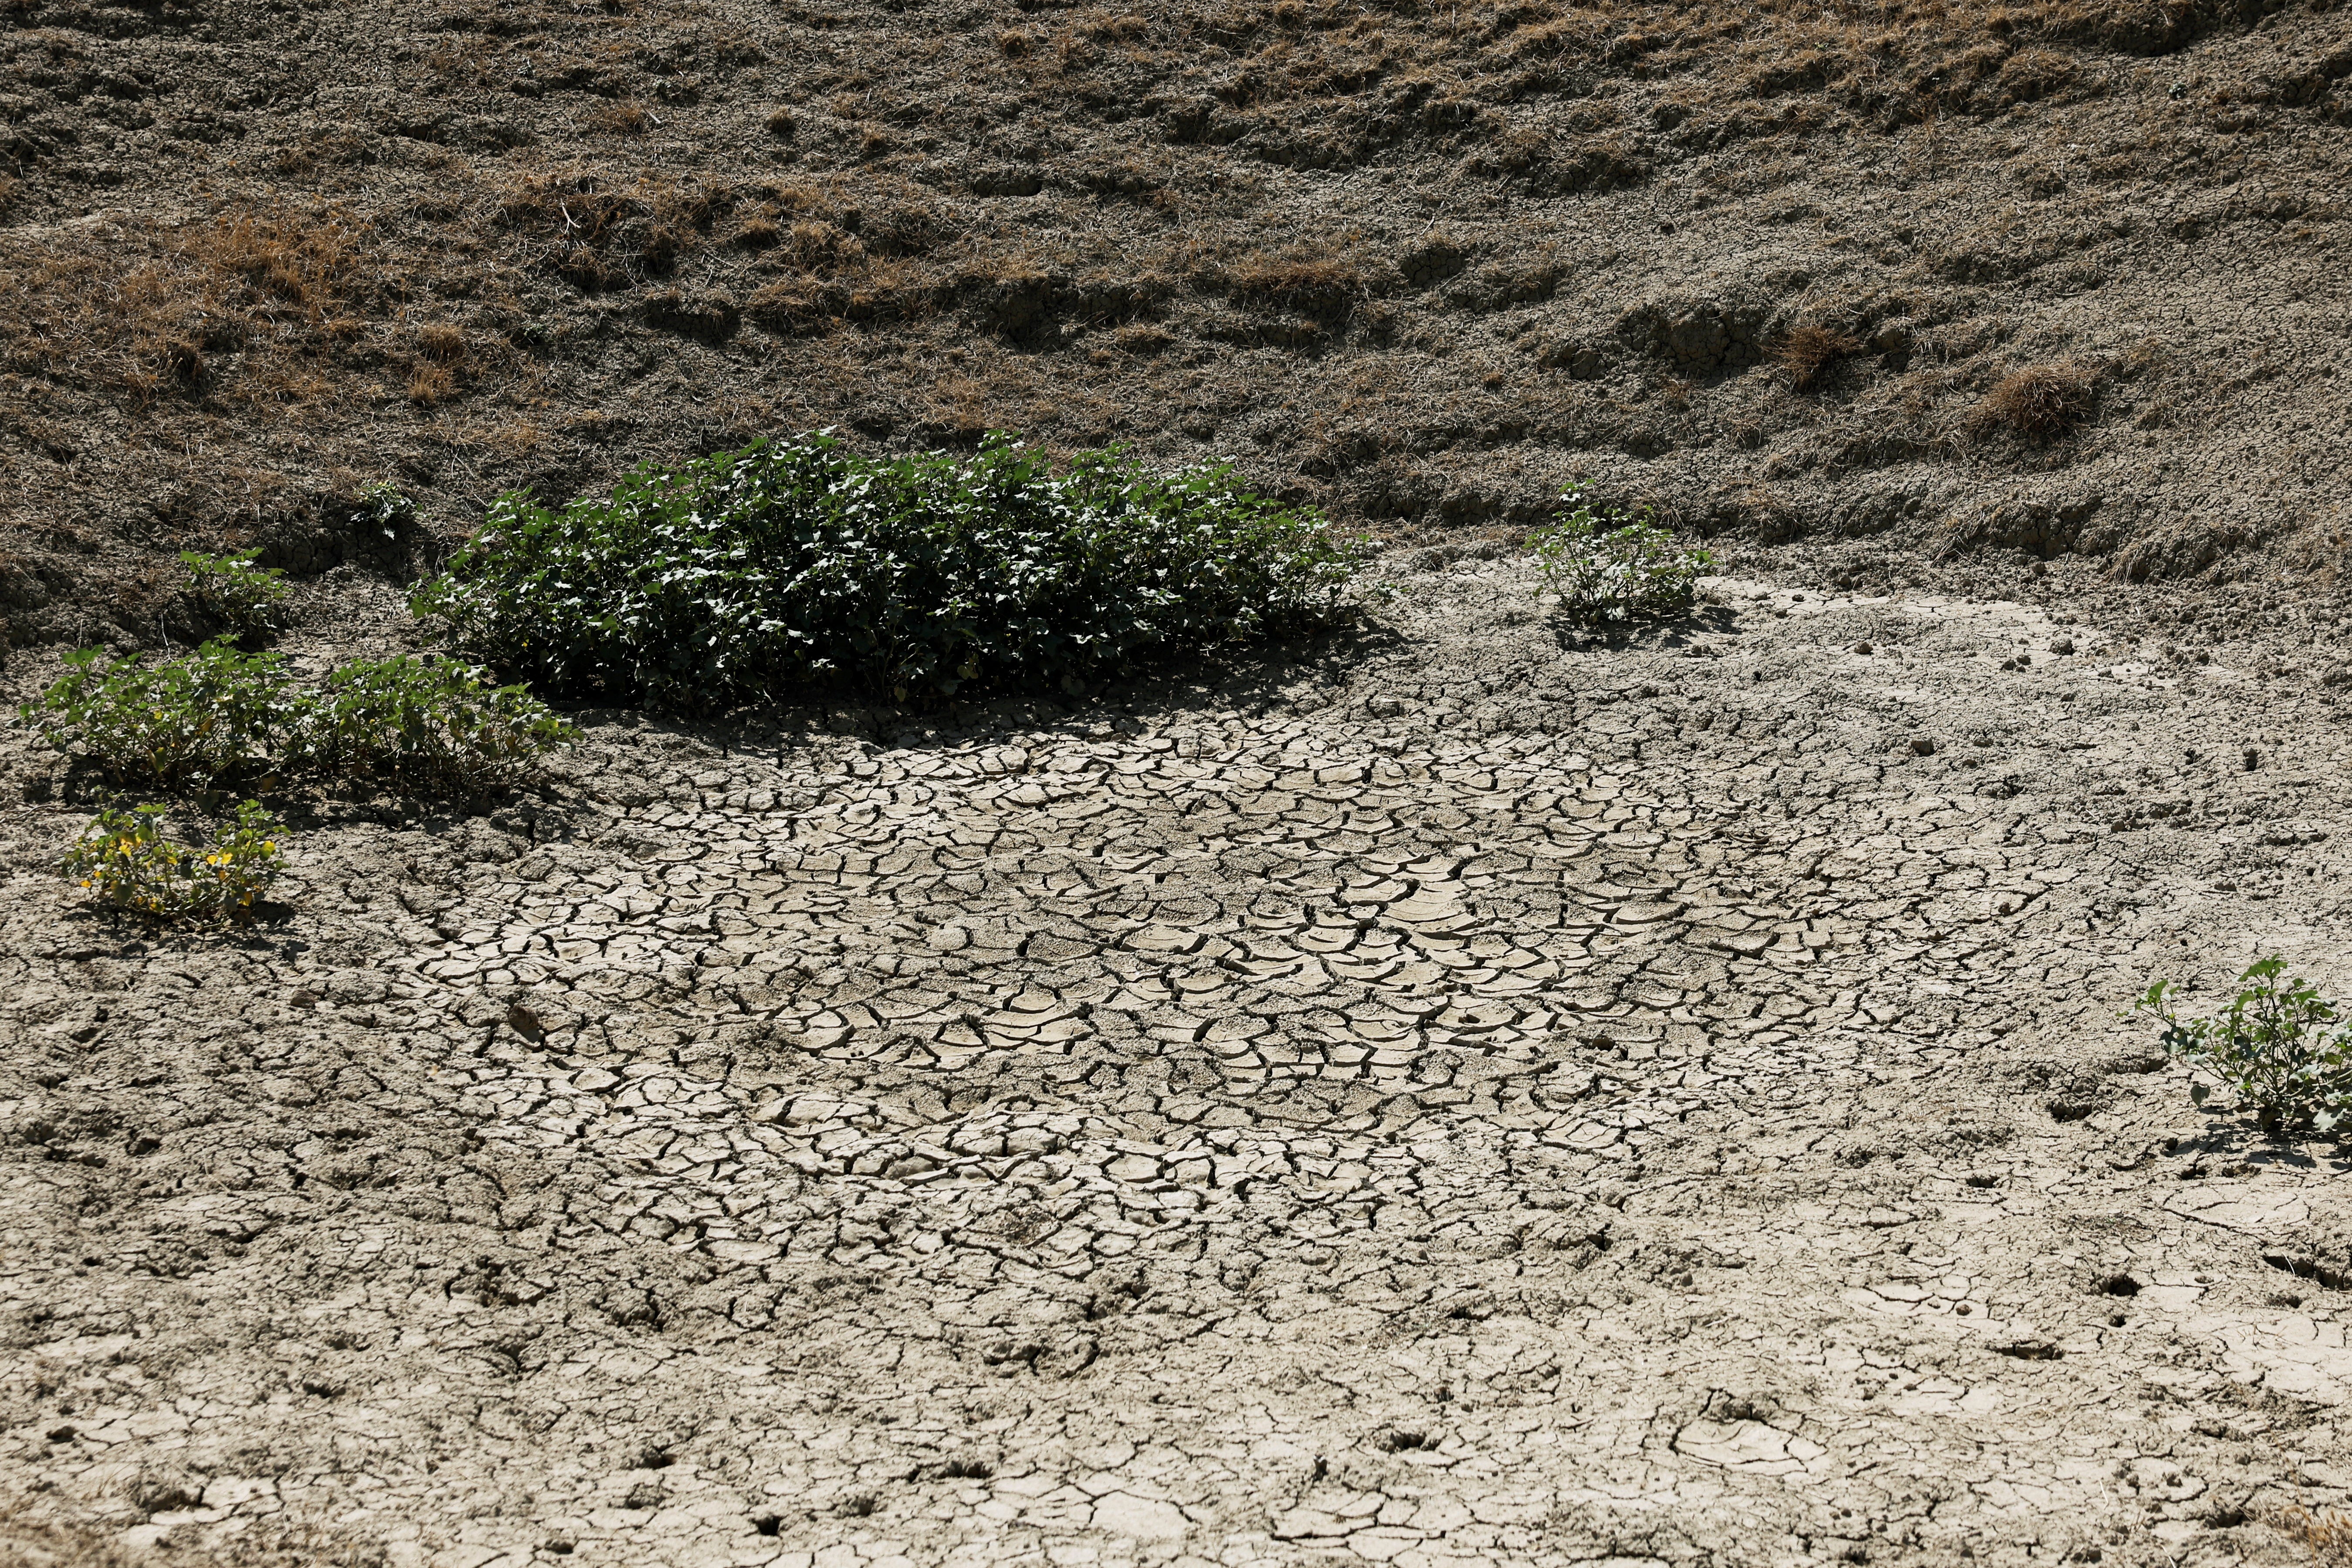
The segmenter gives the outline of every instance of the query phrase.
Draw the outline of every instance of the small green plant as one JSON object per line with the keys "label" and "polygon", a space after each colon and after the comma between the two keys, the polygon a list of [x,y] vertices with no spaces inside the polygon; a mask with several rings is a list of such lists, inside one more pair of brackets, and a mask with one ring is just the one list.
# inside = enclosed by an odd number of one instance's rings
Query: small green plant
{"label": "small green plant", "polygon": [[[2168,1054],[2215,1078],[2240,1101],[2252,1108],[2264,1132],[2306,1128],[2321,1133],[2336,1133],[2352,1111],[2352,1028],[2339,1023],[2337,1011],[2307,980],[2283,979],[2284,962],[2273,956],[2255,963],[2238,977],[2239,991],[2227,1008],[2214,1016],[2182,1020],[2174,1011],[2176,990],[2159,981],[2138,1000],[2136,1010],[2150,1013],[2164,1025],[2162,1042]],[[2211,1095],[2210,1085],[2192,1084],[2191,1098],[2201,1107]]]}
{"label": "small green plant", "polygon": [[243,635],[257,635],[280,629],[284,604],[289,595],[280,569],[257,567],[258,548],[224,555],[184,551],[179,556],[185,573],[185,589],[198,608]]}
{"label": "small green plant", "polygon": [[180,658],[148,665],[88,648],[65,656],[68,672],[19,710],[19,717],[61,752],[84,757],[110,779],[159,787],[202,786],[266,766],[287,742],[296,713],[281,655],[245,653],[217,639]]}
{"label": "small green plant", "polygon": [[408,656],[342,665],[316,690],[295,685],[280,655],[244,653],[217,639],[182,658],[148,665],[85,649],[66,657],[69,672],[18,711],[55,747],[118,783],[168,789],[212,787],[294,776],[368,777],[423,795],[478,789],[573,737],[572,729],[520,687],[491,688],[472,665]]}
{"label": "small green plant", "polygon": [[1561,496],[1564,507],[1556,522],[1529,538],[1536,563],[1549,590],[1559,595],[1562,612],[1574,619],[1603,622],[1679,613],[1692,604],[1696,579],[1713,568],[1710,552],[1680,544],[1669,531],[1657,525],[1646,509],[1638,516],[1599,511],[1581,498],[1582,486],[1573,486]]}
{"label": "small green plant", "polygon": [[847,686],[903,701],[983,690],[1068,689],[1151,658],[1342,622],[1356,613],[1349,584],[1373,554],[1370,541],[1337,531],[1319,513],[1252,495],[1225,465],[1168,475],[1149,471],[1123,449],[1081,453],[1058,467],[1000,432],[971,457],[866,458],[824,435],[755,445],[669,470],[646,466],[625,479],[609,499],[583,498],[555,512],[514,491],[495,502],[484,528],[413,601],[418,614],[444,618],[461,646],[551,690],[675,708],[706,708],[801,689]]}
{"label": "small green plant", "polygon": [[501,773],[573,738],[574,731],[520,686],[489,687],[478,667],[447,660],[404,656],[343,666],[327,678],[323,690],[309,701],[297,729],[301,761],[310,768],[341,776],[370,776],[424,795],[479,789]]}
{"label": "small green plant", "polygon": [[364,487],[355,497],[352,511],[355,521],[375,527],[387,540],[395,538],[398,531],[415,521],[415,505],[414,500],[387,480]]}
{"label": "small green plant", "polygon": [[100,902],[117,910],[152,920],[251,918],[256,901],[281,870],[278,843],[287,830],[258,802],[247,800],[202,847],[181,844],[162,836],[163,805],[144,805],[129,811],[102,809],[63,859],[62,869]]}

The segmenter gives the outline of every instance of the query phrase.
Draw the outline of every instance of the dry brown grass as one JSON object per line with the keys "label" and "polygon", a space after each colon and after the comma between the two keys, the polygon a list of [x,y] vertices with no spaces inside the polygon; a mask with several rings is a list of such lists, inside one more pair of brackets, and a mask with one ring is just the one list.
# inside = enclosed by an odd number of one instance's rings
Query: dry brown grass
{"label": "dry brown grass", "polygon": [[813,220],[795,224],[782,237],[775,258],[806,272],[822,275],[861,269],[867,255],[861,241],[827,221]]}
{"label": "dry brown grass", "polygon": [[[2116,29],[2211,27],[2221,0],[1840,0],[1424,6],[1406,0],[1186,0],[1153,8],[1076,0],[971,32],[920,28],[885,5],[849,6],[823,29],[690,8],[516,0],[513,34],[443,35],[393,75],[417,114],[449,129],[445,146],[352,124],[254,120],[242,144],[177,153],[161,188],[132,166],[121,209],[194,212],[182,230],[135,221],[78,228],[26,166],[0,251],[1,423],[54,432],[0,450],[69,495],[114,442],[214,475],[289,437],[371,476],[404,464],[438,516],[464,516],[486,485],[595,483],[603,467],[709,441],[711,394],[768,384],[779,423],[838,424],[874,442],[930,442],[1015,424],[1051,444],[1142,436],[1218,442],[1262,400],[1297,418],[1262,460],[1280,481],[1295,450],[1316,450],[1322,500],[1376,519],[1422,517],[1440,468],[1499,446],[1608,449],[1629,414],[1571,387],[1453,351],[1469,314],[1554,298],[1599,312],[1638,262],[1579,244],[1549,261],[1517,220],[1529,200],[1672,176],[1735,199],[1816,180],[1833,143],[1807,138],[1832,116],[1837,145],[1895,129],[1902,159],[1954,159],[2003,101],[2104,101],[2131,64],[2096,53]],[[1780,347],[1785,384],[1899,401],[1900,434],[1949,455],[1972,436],[2047,441],[2089,416],[2089,383],[2020,372],[1963,414],[2006,348],[1921,316],[1921,359],[1949,373],[1892,389],[1836,326],[1802,327]],[[176,518],[292,516],[314,474],[253,496],[193,481]],[[1823,414],[1759,385],[1771,411],[1742,410],[1726,430],[1746,453]],[[1281,196],[1294,169],[1328,175],[1370,216],[1307,216]],[[1704,431],[1725,395],[1705,379],[1641,410],[1640,421]],[[1318,405],[1330,374],[1402,367],[1395,388],[1342,416]],[[2099,173],[2113,142],[2062,161],[2072,188],[2143,170],[2136,142],[2119,173]],[[122,496],[163,487],[125,463],[105,482]],[[516,84],[516,50],[536,62],[543,96]],[[2057,134],[2011,157],[2058,166]],[[1451,231],[1460,240],[1447,262],[1411,263]],[[490,121],[515,126],[514,141],[470,142]],[[643,363],[641,401],[613,367]],[[2152,424],[2171,392],[2133,398]],[[2007,453],[2040,465],[2074,451]]]}
{"label": "dry brown grass", "polygon": [[417,334],[418,351],[428,360],[441,363],[451,363],[464,357],[467,345],[463,331],[451,323],[436,322],[420,328]]}
{"label": "dry brown grass", "polygon": [[782,242],[782,231],[772,216],[762,214],[746,220],[730,237],[730,243],[747,249],[764,250],[772,248]]}
{"label": "dry brown grass", "polygon": [[[1940,0],[1870,0],[1830,13],[1796,1],[1590,8],[1539,0],[1434,20],[1397,6],[1339,0],[1281,0],[1135,10],[1092,8],[980,40],[1002,69],[1057,100],[1073,89],[1063,79],[1112,67],[1178,73],[1214,47],[1247,84],[1236,111],[1317,115],[1316,102],[1409,69],[1428,80],[1420,129],[1443,135],[1475,121],[1488,82],[1535,91],[1558,72],[1601,62],[1676,76],[1687,114],[1726,107],[1709,84],[1738,87],[1733,97],[1822,89],[1883,98],[1885,83],[1947,97],[1997,79],[2002,92],[2031,96],[2065,89],[2066,61],[2032,40],[2072,39],[2105,25],[2101,9],[2066,0],[1979,5]],[[96,377],[145,405],[178,394],[216,395],[232,363],[236,384],[283,404],[319,395],[321,375],[287,363],[283,349],[306,334],[345,335],[367,308],[347,298],[356,233],[347,223],[250,215],[198,229],[142,265],[114,272],[53,257],[46,277],[6,269],[20,308],[0,310],[0,351],[11,362]],[[917,317],[949,295],[973,258],[954,238],[894,239],[880,252],[836,218],[862,208],[869,237],[887,231],[893,209],[876,195],[898,177],[878,170],[831,178],[858,188],[761,187],[759,207],[721,237],[761,256],[763,314],[795,333]],[[589,291],[659,280],[709,235],[713,218],[749,198],[601,167],[527,174],[493,204],[450,214],[479,247],[501,227],[527,242],[528,260]],[[1167,283],[1143,291],[1159,300],[1171,289],[1222,293],[1241,305],[1337,321],[1377,291],[1379,268],[1328,248],[1263,252],[1223,266],[1189,257],[1154,258]],[[894,143],[875,120],[897,121],[887,70],[836,77],[829,101],[861,117],[866,154],[887,158]],[[1994,393],[1983,420],[2024,433],[2063,426],[2073,404],[2063,386],[2029,397],[2030,386]],[[1831,328],[1793,332],[1780,355],[1799,389],[1810,389],[1857,343]],[[463,342],[436,347],[419,340],[423,368],[409,375],[412,401],[432,406],[466,392],[454,371]],[[1104,193],[1166,199],[1150,165],[1108,158],[1097,171]],[[616,137],[640,134],[654,122],[646,104],[628,98],[598,105],[586,123]],[[318,140],[291,150],[301,173],[331,176],[345,152]],[[770,133],[789,142],[799,131],[793,108],[779,105],[764,120]],[[447,44],[424,64],[427,74],[463,75],[464,58]],[[1605,116],[1574,130],[1606,131]]]}
{"label": "dry brown grass", "polygon": [[293,311],[314,324],[348,279],[358,258],[355,226],[339,213],[308,220],[278,214],[243,215],[197,230],[183,247],[188,257],[221,274],[244,279],[254,291],[253,308],[267,314],[274,325],[284,322]]}
{"label": "dry brown grass", "polygon": [[18,373],[124,395],[137,407],[177,393],[200,393],[216,385],[215,365],[229,355],[247,362],[278,358],[305,341],[346,334],[349,320],[341,313],[359,255],[356,230],[340,213],[243,213],[155,237],[146,256],[128,264],[99,237],[85,241],[50,237],[18,243],[0,264],[0,363]]}
{"label": "dry brown grass", "polygon": [[1790,331],[1773,350],[1773,358],[1790,374],[1792,386],[1801,393],[1814,390],[1828,373],[1841,361],[1863,351],[1864,344],[1857,338],[1841,330],[1820,324],[1802,324]]}
{"label": "dry brown grass", "polygon": [[2047,443],[2071,432],[2089,417],[2095,405],[2096,374],[2091,368],[2071,362],[2027,365],[2006,375],[1970,409],[1964,421],[1968,434],[1979,438],[2002,437],[2031,443]]}
{"label": "dry brown grass", "polygon": [[684,252],[695,246],[719,218],[732,211],[740,195],[729,186],[676,182],[646,174],[626,182],[577,167],[550,174],[527,175],[508,187],[497,208],[506,227],[541,244],[536,260],[586,291],[621,287],[664,276]]}
{"label": "dry brown grass", "polygon": [[2352,1568],[2352,1514],[2324,1509],[2314,1510],[2290,1504],[2274,1512],[2267,1521],[2311,1552],[2311,1561],[2324,1568]]}
{"label": "dry brown grass", "polygon": [[1318,315],[1342,313],[1364,290],[1364,277],[1351,259],[1312,250],[1254,255],[1223,269],[1223,281],[1227,291],[1237,300]]}
{"label": "dry brown grass", "polygon": [[1438,10],[1354,0],[1275,0],[1271,2],[1156,7],[1150,16],[1087,11],[1042,37],[1035,24],[1003,31],[992,40],[1000,56],[1027,70],[1041,88],[1108,66],[1146,63],[1173,73],[1214,48],[1244,68],[1250,108],[1353,92],[1372,80],[1425,72],[1442,88],[1484,79],[1510,82],[1515,97],[1555,84],[1562,73],[1601,64],[1669,76],[1712,69],[1725,92],[1698,95],[1704,105],[1737,112],[1759,99],[1825,89],[1898,123],[1919,123],[1944,108],[2032,100],[2065,91],[2077,68],[2050,46],[2086,44],[2139,53],[2174,46],[2231,15],[2229,0],[2183,0],[2166,5],[2118,5],[2079,0],[1868,0],[1826,8],[1806,0],[1596,5],[1539,0],[1497,7]]}
{"label": "dry brown grass", "polygon": [[411,404],[421,408],[431,408],[447,401],[457,392],[457,378],[446,365],[425,362],[414,366],[407,384],[405,395]]}
{"label": "dry brown grass", "polygon": [[653,126],[653,117],[644,105],[634,100],[620,100],[599,105],[583,116],[583,123],[589,130],[613,135],[642,135]]}
{"label": "dry brown grass", "polygon": [[1121,328],[1114,334],[1113,341],[1122,352],[1134,355],[1148,355],[1160,353],[1169,348],[1175,341],[1173,335],[1160,327],[1148,323],[1139,323]]}

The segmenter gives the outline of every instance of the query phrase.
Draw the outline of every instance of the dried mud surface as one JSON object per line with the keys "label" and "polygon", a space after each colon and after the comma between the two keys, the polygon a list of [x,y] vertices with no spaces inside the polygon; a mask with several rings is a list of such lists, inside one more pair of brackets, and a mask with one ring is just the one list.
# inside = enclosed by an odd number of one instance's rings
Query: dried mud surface
{"label": "dried mud surface", "polygon": [[[1916,1562],[2161,1563],[2308,1561],[2283,1510],[2345,1499],[2352,1215],[2336,1156],[2203,1115],[2125,1007],[2157,975],[2217,982],[2259,948],[2341,989],[2346,730],[2328,687],[2276,672],[2331,657],[2334,625],[2287,610],[2190,656],[2113,594],[1994,602],[1836,595],[1726,578],[1696,621],[1616,645],[1577,640],[1534,614],[1521,563],[1433,553],[1360,644],[1195,689],[932,725],[792,718],[694,733],[612,714],[541,792],[472,818],[321,804],[282,916],[230,935],[141,934],[79,913],[38,862],[75,819],[66,805],[14,804],[0,954],[1,1558],[63,1562],[705,1564]],[[48,766],[9,735],[14,774]]]}

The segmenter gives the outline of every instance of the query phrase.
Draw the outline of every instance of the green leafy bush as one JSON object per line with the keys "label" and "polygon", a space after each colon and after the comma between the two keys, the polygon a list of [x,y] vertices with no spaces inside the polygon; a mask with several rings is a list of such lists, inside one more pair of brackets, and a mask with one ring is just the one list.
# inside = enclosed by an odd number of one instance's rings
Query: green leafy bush
{"label": "green leafy bush", "polygon": [[[2175,991],[2159,981],[2138,1002],[2137,1008],[2152,1014],[2164,1025],[2163,1044],[2168,1054],[2216,1078],[2239,1101],[2252,1108],[2264,1132],[2305,1127],[2323,1133],[2337,1132],[2352,1110],[2352,1028],[2339,1023],[2337,1009],[2300,977],[2282,981],[2284,960],[2273,956],[2255,963],[2240,975],[2238,994],[2218,1016],[2181,1020],[2173,1010]],[[2201,1107],[2210,1097],[2210,1086],[2200,1081],[2191,1087],[2192,1099]]]}
{"label": "green leafy bush", "polygon": [[145,804],[130,811],[103,809],[64,858],[61,868],[100,902],[115,910],[150,919],[209,918],[246,919],[281,868],[278,843],[287,830],[257,802],[247,800],[201,848],[166,839],[160,830],[163,806]]}
{"label": "green leafy bush", "polygon": [[282,580],[282,570],[257,566],[257,548],[224,555],[183,551],[179,558],[185,573],[185,589],[198,608],[241,633],[253,636],[279,628],[283,606],[290,592]]}
{"label": "green leafy bush", "polygon": [[200,787],[296,775],[373,778],[422,794],[478,788],[572,737],[572,729],[520,687],[491,688],[473,665],[405,656],[342,665],[316,690],[296,685],[278,654],[244,654],[216,640],[184,657],[149,665],[86,649],[68,656],[68,673],[19,711],[58,751],[80,757],[116,782],[163,788]]}
{"label": "green leafy bush", "polygon": [[345,666],[328,676],[323,690],[307,701],[297,730],[301,763],[318,771],[344,776],[369,776],[425,795],[478,789],[501,773],[572,739],[572,730],[519,686],[490,688],[477,667],[445,660],[401,657]]}
{"label": "green leafy bush", "polygon": [[1561,611],[1575,620],[1610,621],[1679,613],[1692,605],[1696,579],[1712,569],[1715,562],[1709,551],[1680,544],[1669,531],[1655,524],[1647,510],[1638,516],[1598,511],[1580,499],[1581,487],[1572,487],[1561,496],[1564,506],[1557,522],[1529,537],[1537,565],[1549,590],[1559,596]]}
{"label": "green leafy bush", "polygon": [[264,768],[288,748],[299,720],[297,700],[278,654],[245,654],[224,641],[213,641],[188,656],[151,665],[88,648],[65,656],[68,672],[18,712],[61,752],[79,752],[117,781],[169,788],[201,784]]}
{"label": "green leafy bush", "polygon": [[804,686],[850,685],[904,700],[979,689],[1068,687],[1152,656],[1341,622],[1355,614],[1348,585],[1372,554],[1370,541],[1339,533],[1319,514],[1250,495],[1224,465],[1165,477],[1147,471],[1124,449],[1080,454],[1056,473],[1040,454],[997,434],[974,457],[866,458],[822,434],[719,454],[675,470],[641,467],[604,500],[581,499],[554,512],[513,491],[497,500],[482,531],[414,601],[418,613],[445,617],[461,645],[553,690],[678,708],[706,707]]}

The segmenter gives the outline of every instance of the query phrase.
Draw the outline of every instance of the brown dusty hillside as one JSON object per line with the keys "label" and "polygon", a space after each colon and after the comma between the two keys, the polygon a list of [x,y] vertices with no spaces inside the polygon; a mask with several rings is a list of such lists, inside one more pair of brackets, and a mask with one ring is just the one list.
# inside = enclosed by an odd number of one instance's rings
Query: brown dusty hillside
{"label": "brown dusty hillside", "polygon": [[[1573,476],[1706,532],[1880,539],[1934,555],[1984,546],[2097,553],[2126,575],[2333,570],[2344,527],[2335,467],[2347,420],[2342,189],[2352,16],[2326,4],[1509,5],[1178,4],[1135,10],[978,4],[282,4],[6,0],[0,46],[0,601],[12,639],[152,635],[171,595],[163,552],[205,542],[257,542],[297,574],[426,555],[505,486],[563,497],[644,459],[672,460],[780,428],[838,425],[877,447],[959,445],[1003,426],[1064,447],[1128,440],[1171,462],[1228,453],[1263,484],[1405,537],[1528,522]],[[418,499],[422,526],[387,545],[354,497],[384,480]]]}

